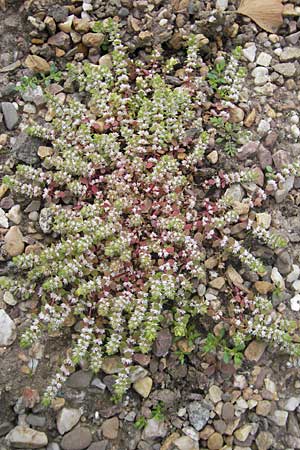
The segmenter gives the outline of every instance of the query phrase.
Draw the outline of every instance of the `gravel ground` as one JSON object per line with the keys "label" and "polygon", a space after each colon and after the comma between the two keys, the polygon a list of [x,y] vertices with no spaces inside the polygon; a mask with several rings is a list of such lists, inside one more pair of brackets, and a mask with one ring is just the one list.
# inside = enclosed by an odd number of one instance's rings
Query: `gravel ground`
{"label": "gravel ground", "polygon": [[[121,405],[112,404],[110,397],[113,375],[118,369],[118,357],[108,358],[100,374],[95,377],[83,367],[71,375],[61,395],[48,410],[40,405],[40,396],[59,363],[62,352],[70,346],[72,330],[57,339],[53,336],[47,343],[38,345],[26,352],[20,349],[17,336],[28,323],[29,313],[36,310],[38,304],[34,299],[15,304],[14,299],[2,293],[0,299],[0,450],[13,448],[59,450],[129,450],[268,449],[300,449],[300,383],[299,370],[288,366],[286,357],[254,340],[246,349],[244,363],[238,371],[233,364],[226,364],[215,354],[203,354],[200,336],[192,344],[185,339],[174,342],[167,326],[160,331],[151,355],[140,355],[135,383]],[[228,158],[218,147],[213,156],[214,147],[207,157],[212,171],[236,169],[255,165],[261,177],[267,165],[278,169],[300,156],[299,102],[300,48],[300,1],[284,2],[284,23],[277,34],[267,34],[246,18],[229,15],[215,22],[208,22],[209,13],[215,6],[215,1],[165,0],[90,0],[68,2],[51,0],[0,1],[0,157],[13,169],[17,162],[39,165],[48,150],[40,141],[23,134],[24,127],[33,120],[40,121],[46,117],[45,100],[39,86],[19,93],[14,90],[16,83],[36,69],[46,71],[50,61],[62,70],[67,62],[87,59],[96,64],[102,56],[89,35],[92,21],[111,16],[119,16],[123,39],[133,53],[146,57],[152,45],[161,45],[167,54],[182,55],[185,36],[190,32],[197,33],[203,44],[201,53],[207,65],[214,56],[230,52],[237,44],[243,47],[242,64],[248,69],[241,102],[231,110],[232,122],[242,123],[252,134],[251,143],[241,146],[236,158]],[[285,278],[284,295],[273,298],[273,306],[299,322],[299,255],[300,245],[299,194],[300,180],[295,178],[284,185],[269,203],[265,220],[272,220],[272,225],[290,240],[288,248],[268,255],[265,248],[257,248],[257,257],[260,253],[278,269],[273,278],[267,277],[257,289],[266,289],[270,281],[281,283]],[[47,233],[47,223],[41,201],[26,202],[13,196],[0,184],[0,273],[8,274],[10,257],[52,240]],[[230,10],[236,8],[235,1],[217,0],[218,5]],[[145,418],[144,428],[139,430],[134,424],[141,422],[141,416]],[[205,333],[205,325],[196,321],[195,328]],[[70,87],[66,80],[61,93],[70,93]],[[178,359],[178,349],[186,355],[183,362]]]}

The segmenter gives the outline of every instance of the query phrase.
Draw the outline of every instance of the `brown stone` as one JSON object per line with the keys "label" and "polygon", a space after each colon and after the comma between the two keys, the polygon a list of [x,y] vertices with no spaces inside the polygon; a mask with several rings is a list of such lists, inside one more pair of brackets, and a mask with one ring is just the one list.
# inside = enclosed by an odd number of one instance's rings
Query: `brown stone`
{"label": "brown stone", "polygon": [[244,354],[249,361],[258,362],[262,356],[265,350],[267,345],[265,342],[257,341],[252,341],[248,346],[246,349]]}
{"label": "brown stone", "polygon": [[51,45],[58,47],[64,50],[68,50],[70,47],[71,42],[70,39],[69,35],[63,32],[60,32],[52,36],[48,39],[48,44]]}
{"label": "brown stone", "polygon": [[100,33],[88,33],[84,35],[82,39],[83,44],[87,47],[99,48],[102,44],[104,41],[104,34]]}
{"label": "brown stone", "polygon": [[112,418],[105,420],[102,425],[102,431],[103,435],[106,439],[110,439],[112,440],[117,438],[118,437],[119,423],[119,419],[116,417],[112,417]]}
{"label": "brown stone", "polygon": [[43,58],[39,56],[35,55],[28,55],[26,59],[25,60],[25,65],[31,70],[37,73],[49,73],[50,71],[50,66],[48,62]]}
{"label": "brown stone", "polygon": [[265,295],[272,291],[273,290],[273,286],[272,283],[265,281],[258,281],[256,282],[255,283],[255,287],[257,291],[261,294]]}
{"label": "brown stone", "polygon": [[23,240],[23,236],[18,226],[12,226],[9,230],[5,236],[4,240],[5,242],[5,249],[7,252],[9,256],[13,257],[22,254],[25,246]]}
{"label": "brown stone", "polygon": [[216,432],[209,437],[209,438],[207,442],[208,449],[211,450],[218,450],[222,448],[223,444],[223,438],[221,434]]}

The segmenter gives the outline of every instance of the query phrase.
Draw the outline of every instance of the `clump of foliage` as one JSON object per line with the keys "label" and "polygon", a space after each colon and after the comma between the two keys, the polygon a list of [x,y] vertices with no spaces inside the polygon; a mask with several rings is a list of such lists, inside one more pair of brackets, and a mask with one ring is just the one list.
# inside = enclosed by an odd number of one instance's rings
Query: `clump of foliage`
{"label": "clump of foliage", "polygon": [[[13,190],[29,197],[43,196],[47,202],[49,215],[52,219],[51,229],[58,239],[40,252],[18,256],[12,261],[19,270],[17,278],[2,278],[2,286],[21,299],[38,297],[42,308],[22,338],[22,346],[29,346],[42,337],[45,331],[56,332],[71,322],[81,319],[81,327],[72,349],[45,393],[45,401],[49,403],[77,364],[86,359],[94,372],[100,371],[105,356],[119,354],[123,365],[115,381],[115,396],[120,399],[129,387],[134,353],[149,352],[159,330],[166,308],[173,314],[173,334],[180,337],[187,335],[189,323],[194,316],[206,316],[215,324],[225,319],[236,348],[241,348],[247,336],[256,335],[292,352],[297,351],[289,335],[291,325],[275,312],[270,316],[271,302],[265,297],[258,297],[241,291],[238,298],[233,294],[232,283],[228,280],[220,296],[199,294],[197,288],[224,273],[230,264],[242,265],[262,277],[266,272],[263,262],[254,256],[242,239],[230,235],[230,226],[246,221],[248,231],[267,244],[274,241],[272,233],[259,227],[255,219],[255,205],[259,205],[267,195],[258,185],[239,203],[230,194],[230,185],[256,181],[252,170],[241,173],[225,174],[221,172],[213,178],[203,179],[201,188],[207,193],[204,199],[199,198],[193,177],[203,165],[208,143],[208,133],[202,122],[202,107],[209,82],[197,71],[202,62],[197,51],[197,44],[193,36],[189,41],[181,86],[173,88],[165,77],[167,71],[158,52],[154,52],[149,62],[130,60],[120,39],[117,24],[112,20],[105,20],[100,27],[112,44],[112,67],[87,63],[68,67],[68,76],[74,80],[81,95],[70,96],[64,105],[57,97],[48,95],[48,104],[53,120],[45,126],[33,125],[29,132],[52,143],[53,154],[45,159],[41,168],[19,165],[14,176],[7,176],[4,181]],[[234,62],[226,72],[227,98],[231,84],[233,99],[237,94],[238,65]],[[204,262],[213,253],[219,262],[213,271],[206,268]],[[243,211],[248,207],[253,209],[252,220]],[[300,171],[298,166],[287,170]],[[174,64],[168,63],[172,74]],[[212,102],[215,94],[211,90]]]}
{"label": "clump of foliage", "polygon": [[34,89],[38,86],[42,84],[42,85],[47,86],[53,82],[58,82],[62,79],[62,74],[53,63],[50,66],[50,71],[48,75],[46,75],[42,73],[32,76],[31,77],[27,76],[22,77],[21,81],[16,85],[15,90],[18,92],[24,92],[28,89]]}

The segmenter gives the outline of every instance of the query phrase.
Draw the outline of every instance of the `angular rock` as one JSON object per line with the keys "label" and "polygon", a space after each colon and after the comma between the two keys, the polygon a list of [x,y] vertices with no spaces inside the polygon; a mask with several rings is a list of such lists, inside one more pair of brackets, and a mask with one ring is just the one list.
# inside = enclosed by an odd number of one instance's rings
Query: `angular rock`
{"label": "angular rock", "polygon": [[256,63],[260,66],[269,67],[272,60],[272,56],[264,52],[261,52],[258,57],[256,61]]}
{"label": "angular rock", "polygon": [[25,65],[31,70],[37,73],[49,73],[50,71],[50,64],[43,58],[37,55],[28,55],[26,59],[25,60]]}
{"label": "angular rock", "polygon": [[4,347],[12,345],[16,338],[16,327],[14,322],[6,312],[2,309],[0,309],[0,347]]}
{"label": "angular rock", "polygon": [[221,434],[217,432],[215,432],[209,437],[207,442],[207,446],[209,450],[218,450],[222,448],[224,443],[223,438]]}
{"label": "angular rock", "polygon": [[3,228],[7,228],[9,227],[9,223],[6,215],[4,210],[1,207],[0,210],[0,227]]}
{"label": "angular rock", "polygon": [[272,156],[271,152],[262,145],[258,146],[257,155],[260,165],[261,168],[264,169],[268,166],[271,166],[272,164]]}
{"label": "angular rock", "polygon": [[278,63],[280,64],[275,64],[273,67],[275,71],[282,75],[286,77],[290,77],[294,76],[296,72],[296,68],[294,64],[292,63]]}
{"label": "angular rock", "polygon": [[195,401],[188,405],[188,410],[189,418],[190,422],[194,428],[198,431],[202,430],[202,428],[206,425],[208,421],[210,416],[211,406],[210,404],[204,401],[203,402]]}
{"label": "angular rock", "polygon": [[75,372],[67,379],[67,385],[72,388],[77,389],[81,389],[85,388],[89,386],[93,376],[93,372],[89,371],[80,370]]}
{"label": "angular rock", "polygon": [[260,143],[258,142],[249,142],[241,147],[238,151],[237,154],[237,158],[241,161],[243,161],[249,158],[252,158],[257,152],[260,145]]}
{"label": "angular rock", "polygon": [[258,450],[269,450],[272,446],[274,442],[274,439],[271,433],[269,432],[261,431],[258,435],[255,442],[258,448]]}
{"label": "angular rock", "polygon": [[22,254],[25,246],[23,240],[23,236],[18,226],[12,226],[6,234],[4,239],[5,245],[5,249],[9,256],[13,257]]}
{"label": "angular rock", "polygon": [[17,426],[12,429],[6,437],[6,439],[12,447],[22,449],[36,449],[44,447],[48,444],[48,440],[47,436],[44,432],[40,432],[30,428],[26,426]]}
{"label": "angular rock", "polygon": [[7,214],[8,219],[10,220],[17,225],[20,224],[22,217],[21,213],[21,209],[20,205],[14,205],[9,211]]}
{"label": "angular rock", "polygon": [[91,444],[92,440],[92,435],[90,431],[87,427],[80,427],[75,429],[64,435],[64,436],[61,442],[61,446],[63,450],[81,450],[85,449]]}
{"label": "angular rock", "polygon": [[290,61],[296,59],[300,59],[300,48],[298,47],[285,47],[280,55],[280,57],[279,58],[281,62],[285,62]]}
{"label": "angular rock", "polygon": [[286,151],[282,150],[280,150],[273,154],[273,159],[276,169],[280,170],[282,169],[291,162],[290,159],[289,155]]}
{"label": "angular rock", "polygon": [[116,417],[111,417],[113,418],[108,419],[103,422],[102,427],[101,427],[104,438],[112,440],[117,438],[118,437],[119,425],[119,419]]}
{"label": "angular rock", "polygon": [[19,118],[18,113],[15,107],[12,103],[8,102],[2,102],[1,105],[2,112],[4,117],[4,121],[7,129],[9,130],[13,130],[17,125],[19,121]]}
{"label": "angular rock", "polygon": [[61,31],[61,32],[58,33],[52,36],[48,39],[48,44],[55,46],[64,50],[68,50],[70,48],[71,42],[70,37],[68,34]]}
{"label": "angular rock", "polygon": [[57,428],[60,434],[62,435],[71,430],[79,421],[82,414],[82,412],[80,409],[70,408],[64,408],[58,413],[57,420]]}
{"label": "angular rock", "polygon": [[253,43],[247,47],[243,49],[243,54],[246,59],[251,62],[253,62],[255,61],[256,53],[257,49],[255,44]]}
{"label": "angular rock", "polygon": [[105,36],[101,33],[88,33],[84,35],[82,40],[83,44],[87,47],[99,48],[102,44],[104,41]]}
{"label": "angular rock", "polygon": [[164,438],[167,434],[167,426],[164,421],[159,421],[154,418],[152,418],[147,421],[147,424],[143,432],[142,437],[145,440],[154,440]]}
{"label": "angular rock", "polygon": [[247,347],[244,354],[249,361],[258,362],[262,356],[265,350],[267,345],[265,342],[257,341],[252,341]]}
{"label": "angular rock", "polygon": [[101,369],[105,374],[111,375],[119,373],[123,366],[122,365],[121,358],[118,356],[112,356],[110,357],[105,357],[102,364]]}
{"label": "angular rock", "polygon": [[276,410],[270,418],[275,424],[281,427],[285,427],[286,425],[287,420],[288,416],[288,412],[286,411],[280,410]]}
{"label": "angular rock", "polygon": [[182,436],[174,441],[174,443],[173,443],[176,449],[181,450],[199,450],[199,446],[198,442],[197,442],[189,437],[190,436]]}
{"label": "angular rock", "polygon": [[137,380],[133,385],[134,390],[140,395],[144,398],[147,398],[149,395],[151,391],[153,383],[153,380],[149,377],[147,375],[147,377]]}
{"label": "angular rock", "polygon": [[33,138],[22,132],[17,137],[15,143],[12,148],[12,155],[18,160],[30,165],[33,165],[39,162],[39,159],[37,155],[37,151],[41,141],[37,138]]}
{"label": "angular rock", "polygon": [[172,344],[172,336],[169,330],[167,329],[163,329],[158,332],[158,333],[155,341],[153,345],[153,353],[158,357],[162,357],[167,355]]}
{"label": "angular rock", "polygon": [[222,399],[222,395],[223,393],[219,386],[215,385],[212,385],[209,389],[209,395],[210,399],[213,403],[217,403],[221,401]]}

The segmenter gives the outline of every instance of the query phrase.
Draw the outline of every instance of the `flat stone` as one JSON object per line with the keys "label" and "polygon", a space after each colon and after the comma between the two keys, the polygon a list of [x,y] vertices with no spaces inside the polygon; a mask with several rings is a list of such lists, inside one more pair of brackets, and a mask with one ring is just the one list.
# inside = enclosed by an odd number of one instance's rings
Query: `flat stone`
{"label": "flat stone", "polygon": [[266,417],[270,414],[272,405],[270,401],[264,400],[262,400],[258,402],[256,409],[256,414],[262,416]]}
{"label": "flat stone", "polygon": [[244,354],[249,361],[258,362],[262,356],[265,350],[267,345],[265,342],[257,341],[252,341],[247,347]]}
{"label": "flat stone", "polygon": [[300,294],[296,294],[295,296],[291,298],[290,302],[291,306],[291,310],[298,312],[300,309]]}
{"label": "flat stone", "polygon": [[19,121],[19,118],[18,113],[15,107],[12,103],[8,102],[2,102],[1,105],[2,112],[4,117],[4,121],[7,129],[9,130],[13,130],[17,125]]}
{"label": "flat stone", "polygon": [[99,48],[102,44],[104,41],[105,36],[101,33],[88,33],[84,35],[82,40],[83,44],[87,47]]}
{"label": "flat stone", "polygon": [[251,159],[252,157],[256,155],[257,152],[260,145],[260,143],[258,142],[250,142],[244,145],[239,149],[238,148],[237,157],[240,161],[243,161],[249,158]]}
{"label": "flat stone", "polygon": [[106,438],[112,440],[117,438],[118,437],[119,425],[119,420],[117,417],[113,417],[109,419],[108,419],[103,422],[102,427],[101,427],[104,438]]}
{"label": "flat stone", "polygon": [[[10,444],[13,448],[28,449],[36,449],[44,447],[48,444],[48,440],[47,436],[44,432],[40,432],[26,426],[17,426],[12,429],[6,437],[6,439]],[[71,450],[76,450],[75,448]]]}
{"label": "flat stone", "polygon": [[256,63],[260,66],[269,67],[272,60],[272,56],[264,52],[261,52],[258,57]]}
{"label": "flat stone", "polygon": [[287,420],[288,416],[288,412],[283,410],[276,410],[270,418],[275,424],[281,427],[285,427],[286,425]]}
{"label": "flat stone", "polygon": [[217,432],[215,432],[209,437],[207,442],[207,446],[209,450],[218,450],[222,448],[224,443],[223,438],[221,434]]}
{"label": "flat stone", "polygon": [[272,156],[271,152],[262,145],[258,146],[257,155],[260,165],[261,168],[264,169],[268,166],[271,166],[272,164]]}
{"label": "flat stone", "polygon": [[105,357],[102,364],[101,369],[105,374],[110,375],[116,374],[119,373],[123,366],[122,365],[121,358],[118,356],[113,356],[109,357]]}
{"label": "flat stone", "polygon": [[9,211],[7,214],[8,219],[10,220],[17,225],[20,224],[22,218],[21,209],[20,205],[14,205]]}
{"label": "flat stone", "polygon": [[211,406],[210,404],[204,401],[202,402],[196,401],[189,404],[188,407],[189,420],[193,427],[198,431],[202,430],[202,428],[206,425],[208,421],[210,416]]}
{"label": "flat stone", "polygon": [[255,44],[253,43],[247,47],[246,46],[243,50],[243,54],[246,59],[251,62],[254,62],[255,60],[257,48]]}
{"label": "flat stone", "polygon": [[81,389],[85,388],[89,386],[93,376],[93,372],[89,371],[80,370],[75,372],[68,378],[66,383],[69,387],[77,389]]}
{"label": "flat stone", "polygon": [[276,169],[281,170],[291,162],[289,154],[285,151],[284,150],[280,150],[273,154],[273,159]]}
{"label": "flat stone", "polygon": [[38,414],[30,414],[26,417],[26,421],[28,424],[29,425],[33,427],[37,427],[41,428],[45,427],[46,423],[46,417],[37,415]]}
{"label": "flat stone", "polygon": [[295,75],[296,69],[295,65],[292,63],[278,63],[280,64],[275,64],[273,67],[275,71],[282,75],[286,77],[291,77]]}
{"label": "flat stone", "polygon": [[270,124],[269,120],[262,119],[259,123],[258,126],[257,131],[260,136],[265,136],[270,130]]}
{"label": "flat stone", "polygon": [[10,317],[5,311],[4,309],[0,309],[0,347],[4,347],[12,345],[15,340],[17,335],[16,332],[16,327],[14,322]]}
{"label": "flat stone", "polygon": [[68,34],[61,31],[61,32],[58,33],[52,36],[48,39],[48,44],[55,46],[64,50],[68,50],[70,48],[71,42],[70,37]]}
{"label": "flat stone", "polygon": [[213,403],[217,403],[221,401],[222,399],[222,395],[223,393],[219,386],[215,385],[212,385],[209,389],[209,395],[210,399]]}
{"label": "flat stone", "polygon": [[173,444],[174,444],[176,449],[181,450],[199,450],[199,444],[188,436],[182,436],[174,441]]}
{"label": "flat stone", "polygon": [[7,228],[9,227],[9,223],[5,212],[1,207],[0,209],[0,227],[3,228]]}
{"label": "flat stone", "polygon": [[37,55],[28,55],[26,59],[25,60],[25,65],[31,70],[37,73],[49,73],[50,71],[50,64],[43,58]]}
{"label": "flat stone", "polygon": [[94,442],[89,446],[87,450],[107,450],[109,441],[105,440],[101,440],[103,441],[98,441]]}
{"label": "flat stone", "polygon": [[25,246],[23,240],[23,236],[18,226],[12,226],[6,234],[4,239],[5,245],[5,249],[7,252],[9,256],[13,257],[22,254]]}
{"label": "flat stone", "polygon": [[167,355],[172,344],[172,336],[169,330],[167,329],[163,329],[158,332],[157,336],[153,345],[153,353],[158,357],[162,357]]}
{"label": "flat stone", "polygon": [[154,418],[152,418],[147,421],[147,424],[143,431],[142,438],[145,440],[154,440],[164,438],[167,434],[167,426],[164,421],[159,421]]}
{"label": "flat stone", "polygon": [[298,397],[292,397],[286,400],[281,402],[282,404],[282,408],[287,411],[295,411],[298,407],[300,403],[300,398]]}
{"label": "flat stone", "polygon": [[247,439],[252,430],[252,424],[245,424],[234,432],[234,434],[235,438],[239,440],[241,442],[245,442]]}
{"label": "flat stone", "polygon": [[255,287],[259,294],[265,295],[272,291],[273,290],[273,286],[272,283],[265,281],[259,281],[255,282]]}
{"label": "flat stone", "polygon": [[39,159],[37,155],[37,150],[40,144],[40,139],[31,137],[23,132],[18,135],[14,144],[12,148],[12,154],[17,160],[27,163],[25,164],[33,165],[39,162]]}
{"label": "flat stone", "polygon": [[285,62],[290,61],[296,59],[300,59],[300,48],[298,47],[285,47],[279,57],[280,61]]}
{"label": "flat stone", "polygon": [[58,413],[57,420],[57,428],[60,434],[62,435],[71,430],[79,421],[82,414],[82,412],[80,409],[70,408],[64,408]]}
{"label": "flat stone", "polygon": [[136,381],[133,385],[134,390],[140,395],[144,398],[147,398],[149,395],[151,391],[153,383],[153,381],[149,376],[145,377]]}
{"label": "flat stone", "polygon": [[272,446],[274,442],[274,439],[271,433],[269,432],[261,431],[258,435],[255,442],[258,448],[258,450],[269,450]]}
{"label": "flat stone", "polygon": [[92,440],[92,435],[90,431],[87,427],[80,427],[75,429],[64,435],[64,436],[61,442],[61,446],[63,450],[81,450],[85,449],[91,444]]}

